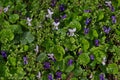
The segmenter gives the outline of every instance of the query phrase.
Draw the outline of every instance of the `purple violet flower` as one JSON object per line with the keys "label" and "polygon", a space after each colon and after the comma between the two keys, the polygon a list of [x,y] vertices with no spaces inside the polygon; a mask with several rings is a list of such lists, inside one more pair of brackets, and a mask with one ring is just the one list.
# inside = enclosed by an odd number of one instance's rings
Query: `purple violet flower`
{"label": "purple violet flower", "polygon": [[59,6],[59,10],[62,12],[65,10],[65,6],[62,4]]}
{"label": "purple violet flower", "polygon": [[57,2],[57,0],[51,0],[51,6],[54,7],[55,7],[55,6]]}
{"label": "purple violet flower", "polygon": [[62,16],[60,17],[63,19],[64,19],[68,16],[65,14]]}
{"label": "purple violet flower", "polygon": [[85,35],[89,33],[89,28],[84,28],[84,33]]}
{"label": "purple violet flower", "polygon": [[50,67],[50,63],[48,62],[44,62],[44,66],[43,64],[44,69],[49,69]]}
{"label": "purple violet flower", "polygon": [[5,51],[1,51],[1,54],[3,58],[7,58],[7,55]]}
{"label": "purple violet flower", "polygon": [[78,51],[77,55],[78,54],[79,56],[82,52],[82,51],[83,50]]}
{"label": "purple violet flower", "polygon": [[113,13],[115,10],[116,9],[112,6],[111,5],[110,9]]}
{"label": "purple violet flower", "polygon": [[28,64],[28,60],[26,56],[24,56],[23,59],[25,65]]}
{"label": "purple violet flower", "polygon": [[61,79],[62,72],[58,71],[56,73],[56,79]]}
{"label": "purple violet flower", "polygon": [[115,24],[116,22],[116,16],[112,15],[114,16],[111,16],[112,20],[112,23]]}
{"label": "purple violet flower", "polygon": [[92,53],[90,56],[91,61],[92,60],[94,60],[94,55]]}
{"label": "purple violet flower", "polygon": [[73,61],[72,59],[69,59],[68,64],[69,66],[72,65]]}
{"label": "purple violet flower", "polygon": [[88,26],[91,21],[90,17],[89,19],[88,17],[85,22],[86,27],[87,26],[87,24]]}
{"label": "purple violet flower", "polygon": [[84,10],[85,13],[87,13],[91,12],[91,10]]}
{"label": "purple violet flower", "polygon": [[105,74],[100,74],[99,76],[100,80],[105,80],[104,75]]}
{"label": "purple violet flower", "polygon": [[97,38],[95,41],[95,46],[98,47],[99,45],[99,40]]}
{"label": "purple violet flower", "polygon": [[52,75],[53,74],[49,74],[48,76],[48,80],[53,80]]}
{"label": "purple violet flower", "polygon": [[109,33],[111,29],[110,26],[108,29],[105,25],[103,28],[103,29],[106,34],[110,34]]}

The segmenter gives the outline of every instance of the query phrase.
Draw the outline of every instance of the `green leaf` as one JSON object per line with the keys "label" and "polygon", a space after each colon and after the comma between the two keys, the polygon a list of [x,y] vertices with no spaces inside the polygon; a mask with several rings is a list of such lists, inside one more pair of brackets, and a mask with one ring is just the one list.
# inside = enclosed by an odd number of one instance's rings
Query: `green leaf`
{"label": "green leaf", "polygon": [[90,59],[87,53],[82,53],[78,58],[77,62],[80,64],[85,66],[86,65],[90,62]]}
{"label": "green leaf", "polygon": [[56,60],[61,61],[63,58],[64,53],[65,55],[65,51],[63,47],[59,45],[56,45],[54,48],[54,55],[56,59]]}
{"label": "green leaf", "polygon": [[24,45],[23,47],[24,51],[28,51],[29,47],[28,45]]}
{"label": "green leaf", "polygon": [[12,23],[14,23],[19,19],[19,15],[18,14],[14,14],[9,17],[9,21]]}
{"label": "green leaf", "polygon": [[23,79],[24,75],[26,74],[22,67],[18,67],[17,70],[17,78],[19,79]]}
{"label": "green leaf", "polygon": [[87,51],[89,47],[89,43],[86,39],[82,39],[83,50],[86,51]]}
{"label": "green leaf", "polygon": [[16,66],[16,58],[12,57],[9,57],[8,59],[10,63],[12,66]]}
{"label": "green leaf", "polygon": [[3,43],[7,43],[5,42],[12,41],[14,39],[14,35],[10,29],[4,29],[0,31],[0,41]]}
{"label": "green leaf", "polygon": [[32,32],[25,32],[22,38],[21,43],[23,44],[32,43],[33,42],[35,38],[34,37],[31,33]]}
{"label": "green leaf", "polygon": [[71,78],[71,80],[79,80],[76,78]]}
{"label": "green leaf", "polygon": [[65,71],[67,73],[71,72],[74,68],[74,65],[71,65],[67,67]]}
{"label": "green leaf", "polygon": [[96,30],[93,30],[93,36],[96,38],[98,38],[98,34]]}
{"label": "green leaf", "polygon": [[45,60],[47,56],[46,53],[40,53],[38,57],[37,58],[38,63],[40,61],[41,62]]}
{"label": "green leaf", "polygon": [[21,32],[22,34],[22,29],[20,25],[10,25],[10,28],[12,32],[20,34]]}
{"label": "green leaf", "polygon": [[104,13],[100,11],[98,15],[98,21],[103,19],[104,17]]}
{"label": "green leaf", "polygon": [[114,63],[110,64],[108,64],[107,71],[107,72],[111,74],[111,73],[114,74],[118,74],[118,65]]}
{"label": "green leaf", "polygon": [[81,24],[76,20],[74,20],[70,22],[69,27],[74,28],[76,28],[77,31],[81,30]]}

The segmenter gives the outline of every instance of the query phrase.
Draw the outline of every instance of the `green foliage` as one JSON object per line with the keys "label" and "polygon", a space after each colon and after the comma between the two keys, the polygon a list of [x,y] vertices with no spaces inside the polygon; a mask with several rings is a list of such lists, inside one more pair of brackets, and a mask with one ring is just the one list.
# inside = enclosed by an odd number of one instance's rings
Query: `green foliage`
{"label": "green foliage", "polygon": [[58,45],[57,44],[54,48],[54,54],[57,61],[61,61],[63,58],[64,53],[65,55],[65,51],[63,47]]}
{"label": "green foliage", "polygon": [[90,59],[87,53],[82,53],[78,58],[77,62],[82,65],[86,66],[90,61]]}
{"label": "green foliage", "polygon": [[0,39],[1,43],[6,43],[13,40],[14,39],[14,35],[12,31],[9,29],[4,29],[0,31]]}
{"label": "green foliage", "polygon": [[19,15],[18,14],[14,14],[9,17],[9,21],[12,23],[14,23],[19,19]]}
{"label": "green foliage", "polygon": [[105,69],[107,69],[107,73],[114,74],[118,74],[118,68],[117,64],[113,63],[111,64],[109,64],[107,68]]}

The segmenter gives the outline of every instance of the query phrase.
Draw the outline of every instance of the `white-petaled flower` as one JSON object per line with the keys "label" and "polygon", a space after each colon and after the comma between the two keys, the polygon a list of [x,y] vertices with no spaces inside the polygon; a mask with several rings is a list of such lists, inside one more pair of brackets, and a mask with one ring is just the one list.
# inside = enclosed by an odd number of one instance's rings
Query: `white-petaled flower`
{"label": "white-petaled flower", "polygon": [[108,5],[107,6],[111,7],[112,2],[110,1],[106,1],[104,2]]}
{"label": "white-petaled flower", "polygon": [[93,78],[93,74],[91,73],[89,77],[91,80]]}
{"label": "white-petaled flower", "polygon": [[28,26],[29,26],[33,25],[31,24],[32,18],[27,17],[27,22]]}
{"label": "white-petaled flower", "polygon": [[68,29],[69,33],[69,36],[74,36],[74,32],[76,31],[76,28],[72,28],[74,29]]}
{"label": "white-petaled flower", "polygon": [[9,5],[2,10],[6,13],[8,10],[10,6],[11,5]]}
{"label": "white-petaled flower", "polygon": [[48,15],[45,16],[49,18],[52,19],[52,15],[53,13],[50,9],[46,10],[48,11]]}
{"label": "white-petaled flower", "polygon": [[34,50],[36,53],[37,55],[39,51],[39,46],[37,44],[36,47]]}
{"label": "white-petaled flower", "polygon": [[54,61],[55,61],[54,54],[48,54],[48,59],[50,59]]}
{"label": "white-petaled flower", "polygon": [[106,61],[107,61],[105,56],[104,58],[103,56],[102,64],[105,65],[106,65]]}
{"label": "white-petaled flower", "polygon": [[41,73],[39,71],[36,77],[40,79],[41,77]]}
{"label": "white-petaled flower", "polygon": [[58,30],[58,25],[59,27],[60,22],[53,22],[54,27],[53,30]]}

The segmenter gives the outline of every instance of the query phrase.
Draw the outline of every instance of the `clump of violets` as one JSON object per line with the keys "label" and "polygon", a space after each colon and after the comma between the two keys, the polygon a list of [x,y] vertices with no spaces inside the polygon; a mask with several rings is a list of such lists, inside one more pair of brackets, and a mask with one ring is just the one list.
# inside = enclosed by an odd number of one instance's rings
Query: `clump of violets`
{"label": "clump of violets", "polygon": [[51,61],[56,61],[54,57],[54,54],[48,54],[48,59],[53,60]]}
{"label": "clump of violets", "polygon": [[110,34],[109,33],[111,29],[110,27],[106,28],[108,27],[104,26],[103,29],[106,34]]}
{"label": "clump of violets", "polygon": [[46,17],[52,19],[52,15],[53,13],[50,9],[46,10],[48,11],[48,15],[47,13]]}
{"label": "clump of violets", "polygon": [[49,74],[48,76],[48,80],[53,80],[52,75],[53,74]]}
{"label": "clump of violets", "polygon": [[104,75],[105,74],[100,74],[99,77],[100,80],[105,80]]}
{"label": "clump of violets", "polygon": [[65,10],[65,6],[62,4],[59,6],[59,10],[62,12]]}
{"label": "clump of violets", "polygon": [[94,60],[94,55],[92,53],[90,56],[91,61],[92,60]]}
{"label": "clump of violets", "polygon": [[3,58],[7,58],[7,53],[5,51],[1,51],[1,54]]}
{"label": "clump of violets", "polygon": [[25,65],[28,64],[28,60],[26,56],[24,56],[23,59]]}
{"label": "clump of violets", "polygon": [[62,72],[58,71],[57,71],[55,75],[56,75],[56,79],[61,79]]}
{"label": "clump of violets", "polygon": [[112,16],[111,17],[113,25],[114,24],[116,23],[116,16],[114,15]]}
{"label": "clump of violets", "polygon": [[87,18],[85,22],[85,25],[88,26],[90,24],[91,20],[90,18]]}
{"label": "clump of violets", "polygon": [[44,62],[43,66],[45,70],[46,69],[50,69],[50,64],[51,66],[50,62]]}
{"label": "clump of violets", "polygon": [[89,28],[84,28],[84,33],[85,35],[89,33]]}
{"label": "clump of violets", "polygon": [[94,42],[96,47],[100,46],[99,45],[99,40],[97,39],[96,38]]}
{"label": "clump of violets", "polygon": [[32,26],[31,22],[32,20],[32,18],[27,17],[27,22],[28,26]]}
{"label": "clump of violets", "polygon": [[73,60],[71,58],[70,60],[69,58],[68,63],[69,66],[73,64]]}
{"label": "clump of violets", "polygon": [[76,34],[74,34],[76,30],[76,28],[72,28],[74,29],[68,29],[69,33],[67,34],[70,36],[74,36]]}

